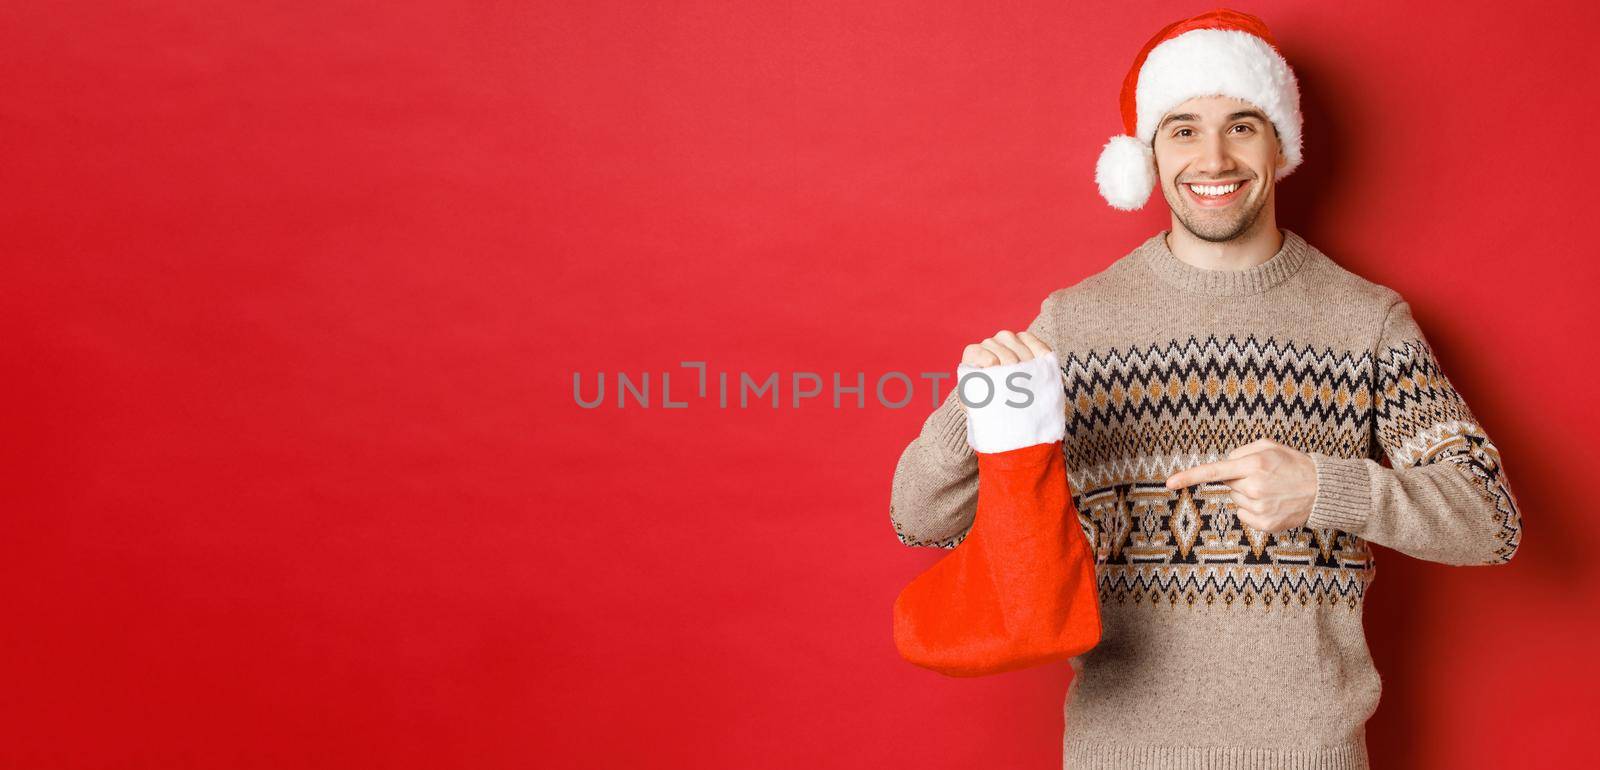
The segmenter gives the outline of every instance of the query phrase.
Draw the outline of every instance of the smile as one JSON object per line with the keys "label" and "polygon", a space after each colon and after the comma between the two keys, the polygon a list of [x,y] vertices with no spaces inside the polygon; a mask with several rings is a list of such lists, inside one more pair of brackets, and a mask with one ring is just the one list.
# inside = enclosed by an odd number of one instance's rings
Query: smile
{"label": "smile", "polygon": [[1191,199],[1199,206],[1209,208],[1226,206],[1242,196],[1243,190],[1248,186],[1249,180],[1238,180],[1220,184],[1208,184],[1186,183],[1182,185],[1189,193]]}

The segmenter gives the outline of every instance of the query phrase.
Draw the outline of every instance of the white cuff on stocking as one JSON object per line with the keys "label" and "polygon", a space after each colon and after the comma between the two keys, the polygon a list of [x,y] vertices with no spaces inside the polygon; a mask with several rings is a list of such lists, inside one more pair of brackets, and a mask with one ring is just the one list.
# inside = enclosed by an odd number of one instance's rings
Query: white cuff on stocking
{"label": "white cuff on stocking", "polygon": [[1058,358],[1054,352],[1015,364],[980,367],[964,364],[957,367],[958,395],[966,406],[968,443],[976,452],[997,453],[1039,444],[1061,441],[1065,433],[1065,405],[1064,390]]}

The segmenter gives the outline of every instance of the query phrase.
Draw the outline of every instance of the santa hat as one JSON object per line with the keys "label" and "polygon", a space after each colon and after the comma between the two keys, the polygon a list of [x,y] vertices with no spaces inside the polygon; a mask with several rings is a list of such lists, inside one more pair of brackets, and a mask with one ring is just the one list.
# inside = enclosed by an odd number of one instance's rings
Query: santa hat
{"label": "santa hat", "polygon": [[1302,121],[1297,80],[1263,22],[1255,16],[1222,8],[1168,25],[1147,42],[1125,78],[1120,95],[1121,114],[1126,134],[1113,137],[1103,148],[1096,165],[1095,178],[1101,194],[1112,207],[1123,210],[1142,209],[1157,181],[1152,146],[1159,120],[1173,108],[1193,97],[1219,95],[1242,99],[1262,110],[1275,126],[1287,162],[1274,176],[1281,180],[1302,163]]}

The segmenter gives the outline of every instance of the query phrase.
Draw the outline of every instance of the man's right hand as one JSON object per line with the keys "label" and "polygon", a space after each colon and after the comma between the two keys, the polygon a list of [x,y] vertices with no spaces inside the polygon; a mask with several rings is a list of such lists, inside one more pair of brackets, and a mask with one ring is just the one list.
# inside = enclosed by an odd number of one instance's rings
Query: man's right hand
{"label": "man's right hand", "polygon": [[993,336],[978,343],[967,345],[964,349],[961,363],[981,367],[1019,363],[1051,352],[1051,348],[1029,332],[1025,331],[1015,334],[1007,330],[1000,330]]}
{"label": "man's right hand", "polygon": [[[1050,353],[1051,348],[1028,331],[1014,333],[1008,330],[1000,330],[996,334],[977,343],[967,345],[964,349],[961,364],[983,367],[1020,363]],[[963,410],[967,409],[966,404],[958,398]]]}
{"label": "man's right hand", "polygon": [[1063,441],[1066,415],[1062,373],[1056,352],[1028,331],[1016,334],[1003,330],[993,336],[966,348],[956,374],[957,399],[961,404],[967,420],[969,446],[976,452],[992,454],[1043,443]]}

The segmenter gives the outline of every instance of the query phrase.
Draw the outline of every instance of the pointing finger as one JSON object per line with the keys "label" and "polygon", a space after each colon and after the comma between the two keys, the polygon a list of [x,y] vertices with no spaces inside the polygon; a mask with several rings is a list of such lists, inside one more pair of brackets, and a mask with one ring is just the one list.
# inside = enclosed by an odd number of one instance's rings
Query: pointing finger
{"label": "pointing finger", "polygon": [[1253,462],[1247,456],[1195,466],[1175,474],[1168,478],[1166,485],[1169,489],[1194,485],[1198,483],[1243,478],[1253,466]]}

